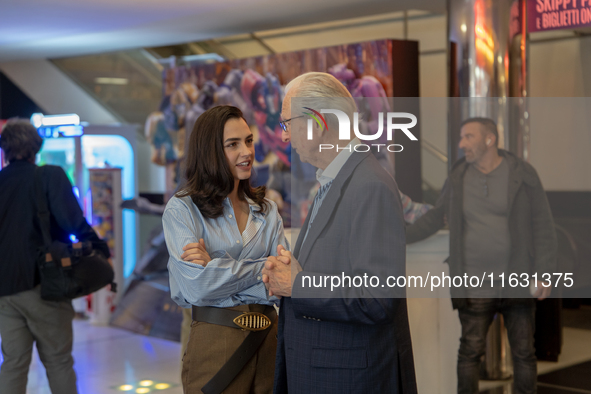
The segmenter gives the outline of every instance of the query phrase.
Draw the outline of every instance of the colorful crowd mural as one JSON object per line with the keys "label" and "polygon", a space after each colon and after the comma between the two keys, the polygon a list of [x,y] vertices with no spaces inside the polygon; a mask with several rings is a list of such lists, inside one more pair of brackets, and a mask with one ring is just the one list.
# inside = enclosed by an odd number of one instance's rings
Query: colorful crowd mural
{"label": "colorful crowd mural", "polygon": [[[146,123],[146,135],[152,145],[152,161],[158,165],[175,166],[172,187],[182,181],[182,165],[189,137],[196,120],[206,110],[217,105],[233,105],[241,109],[255,136],[255,165],[256,175],[252,181],[256,184],[266,184],[269,190],[269,197],[278,202],[286,225],[298,225],[305,215],[310,193],[316,184],[315,168],[298,160],[296,152],[292,154],[290,144],[281,141],[280,114],[286,84],[294,78],[304,73],[314,71],[329,72],[341,81],[355,98],[377,97],[383,100],[360,100],[359,104],[362,121],[361,130],[374,130],[377,126],[379,112],[389,112],[388,98],[392,96],[392,45],[390,39],[322,48],[205,64],[179,66],[163,71],[163,99],[159,110],[150,115]],[[292,187],[294,177],[298,179],[298,187]]]}

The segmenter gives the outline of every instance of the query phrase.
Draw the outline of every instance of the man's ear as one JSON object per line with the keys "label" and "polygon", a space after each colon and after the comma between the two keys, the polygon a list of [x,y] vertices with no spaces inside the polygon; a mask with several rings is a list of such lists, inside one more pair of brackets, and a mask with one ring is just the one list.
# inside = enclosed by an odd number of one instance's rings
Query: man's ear
{"label": "man's ear", "polygon": [[324,137],[324,134],[326,130],[324,126],[320,126],[317,122],[313,122],[313,132],[321,138]]}
{"label": "man's ear", "polygon": [[488,138],[491,140],[490,146],[498,146],[498,144],[497,139],[495,135],[491,133]]}

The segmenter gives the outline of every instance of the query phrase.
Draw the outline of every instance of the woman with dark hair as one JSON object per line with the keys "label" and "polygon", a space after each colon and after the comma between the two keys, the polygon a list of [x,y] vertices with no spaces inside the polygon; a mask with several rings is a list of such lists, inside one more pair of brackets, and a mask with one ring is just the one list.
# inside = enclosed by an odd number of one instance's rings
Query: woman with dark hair
{"label": "woman with dark hair", "polygon": [[283,230],[283,224],[275,203],[264,198],[265,187],[252,188],[249,183],[254,159],[253,136],[239,108],[229,106],[218,106],[205,111],[196,121],[190,139],[186,164],[186,184],[168,203],[163,216],[164,233],[170,256],[168,265],[172,298],[182,307],[191,307],[193,319],[188,345],[183,359],[182,378],[185,393],[272,393],[276,343],[276,315],[274,307],[278,299],[269,296],[262,279],[261,271],[268,256],[275,255],[288,247]]}

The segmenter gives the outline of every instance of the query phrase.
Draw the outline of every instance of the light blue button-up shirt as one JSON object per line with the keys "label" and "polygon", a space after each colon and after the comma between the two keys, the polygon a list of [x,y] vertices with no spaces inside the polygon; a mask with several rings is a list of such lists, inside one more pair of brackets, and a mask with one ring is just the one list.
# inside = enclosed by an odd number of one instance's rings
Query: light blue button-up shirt
{"label": "light blue button-up shirt", "polygon": [[[190,197],[172,197],[166,207],[163,217],[164,234],[170,257],[168,264],[171,298],[182,307],[197,306],[231,307],[246,304],[257,304],[274,305],[279,300],[275,297],[269,297],[263,282],[261,271],[268,256],[275,256],[279,243],[289,250],[289,246],[284,234],[283,224],[275,203],[268,200],[269,206],[267,213],[260,213],[258,205],[249,200],[250,211],[247,225],[243,235],[239,231],[230,199],[226,198],[223,203],[223,215],[214,219],[204,217]],[[182,260],[183,247],[190,243],[198,243],[200,238],[204,239],[206,249],[212,260],[204,267],[200,265]]]}
{"label": "light blue button-up shirt", "polygon": [[[354,138],[333,160],[324,170],[319,168],[316,172],[316,176],[321,188],[333,181],[352,154],[354,150],[354,146],[359,144],[360,142],[359,138]],[[327,188],[322,195],[316,196],[309,222],[302,244],[303,245],[307,239],[309,231],[313,224],[313,220],[317,214],[329,190],[331,185],[328,185]]]}

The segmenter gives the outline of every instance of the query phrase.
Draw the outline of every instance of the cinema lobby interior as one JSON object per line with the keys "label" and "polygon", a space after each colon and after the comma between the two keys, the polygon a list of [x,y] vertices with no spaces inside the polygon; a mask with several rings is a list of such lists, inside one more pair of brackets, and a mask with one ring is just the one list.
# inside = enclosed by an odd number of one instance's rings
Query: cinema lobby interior
{"label": "cinema lobby interior", "polygon": [[[392,206],[401,233],[384,250],[398,247],[403,275],[393,282],[408,320],[417,391],[401,385],[389,391],[356,380],[372,362],[372,351],[338,365],[322,359],[299,359],[307,368],[290,372],[288,356],[287,386],[290,393],[308,393],[289,379],[323,379],[350,374],[352,383],[342,393],[515,394],[591,394],[591,0],[325,0],[321,1],[225,0],[46,0],[1,0],[0,13],[0,205],[0,276],[0,394],[233,393],[271,393],[246,388],[222,391],[272,338],[280,346],[297,327],[310,327],[309,335],[326,332],[326,346],[352,331],[349,347],[361,350],[370,322],[334,323],[329,308],[300,316],[296,314],[297,296],[273,297],[271,257],[280,252],[275,242],[259,263],[247,264],[220,246],[229,235],[224,223],[238,223],[230,190],[261,187],[271,212],[248,211],[262,194],[246,194],[245,229],[234,226],[230,247],[267,242],[249,233],[276,220],[294,257],[290,269],[310,269],[315,252],[324,256],[343,255],[330,247],[349,247],[351,257],[381,245],[348,243],[334,234],[359,234],[378,222],[391,229],[387,211],[367,220],[376,207],[356,205],[349,218],[331,218],[308,255],[305,244],[330,207],[348,202],[346,193],[331,200],[336,187],[354,187],[338,181],[352,159],[363,153],[397,189]],[[43,296],[44,267],[59,260],[48,246],[46,223],[60,225],[53,200],[49,202],[50,219],[44,220],[37,181],[56,188],[57,181],[41,178],[39,168],[61,167],[71,186],[69,209],[87,222],[109,252],[113,283],[88,294],[51,302]],[[272,323],[259,332],[235,318],[233,332],[263,339],[219,390],[204,385],[189,385],[189,377],[213,366],[203,351],[192,365],[185,360],[195,347],[222,340],[189,341],[189,333],[206,332],[195,311],[256,304],[255,297],[277,300],[264,305],[280,318],[278,335],[260,336],[278,328],[265,312],[257,314]],[[315,129],[324,137],[336,127],[336,111],[310,108],[296,116],[297,94],[307,82],[289,83],[304,73],[317,72],[341,83],[354,99],[357,107],[347,143],[321,146],[314,158],[327,155],[349,161],[333,173],[303,155]],[[32,327],[42,313],[22,299],[36,290],[39,304],[74,308],[72,351],[76,390],[62,392],[40,329],[27,331],[29,349],[16,357],[15,319]],[[231,167],[231,146],[223,142],[231,119],[208,152],[196,132],[219,105],[237,107],[252,136],[244,140],[252,153],[249,162]],[[186,234],[175,226],[198,220],[195,242],[205,237],[207,263],[180,261],[186,256],[172,251]],[[18,146],[12,130],[36,129],[42,145],[27,162],[13,152]],[[208,171],[224,171],[225,180],[207,187],[217,200],[180,193],[189,185],[196,190]],[[73,260],[62,258],[56,269],[66,275],[77,268],[79,237],[64,229]],[[229,273],[247,276],[253,281],[245,291],[237,280],[217,288],[213,281]],[[11,247],[36,256],[29,279]],[[476,324],[483,298],[495,305],[478,336]],[[8,206],[17,206],[26,184],[30,210],[18,217]],[[192,302],[186,292],[205,293],[204,286],[226,295]],[[398,352],[399,341],[386,342],[368,338],[382,353]],[[397,379],[414,369],[398,355]],[[14,180],[18,166],[30,166],[30,180]],[[235,367],[233,350],[216,370]],[[464,381],[472,350],[472,389]],[[369,301],[353,298],[344,304],[374,305]],[[535,371],[526,383],[525,359]],[[329,385],[309,392],[339,392]],[[368,190],[363,201],[382,201]],[[224,167],[214,160],[225,151]],[[9,224],[31,219],[29,227]],[[182,215],[187,200],[192,217]],[[475,274],[488,261],[489,272]],[[24,390],[15,390],[18,373]],[[338,117],[339,139],[345,130]],[[536,285],[548,282],[548,293]],[[14,234],[28,227],[32,234]]]}

